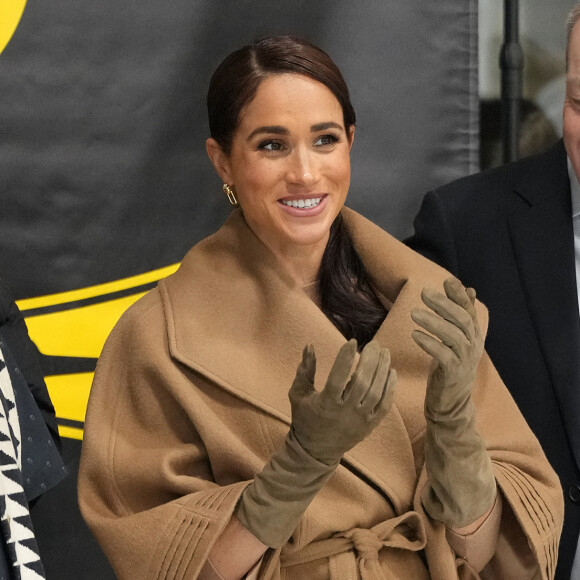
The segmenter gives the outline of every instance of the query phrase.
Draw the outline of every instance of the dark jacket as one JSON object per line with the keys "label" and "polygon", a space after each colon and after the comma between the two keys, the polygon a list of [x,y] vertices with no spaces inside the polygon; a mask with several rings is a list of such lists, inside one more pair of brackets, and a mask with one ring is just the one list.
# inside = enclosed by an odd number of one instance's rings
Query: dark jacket
{"label": "dark jacket", "polygon": [[466,284],[475,288],[479,299],[489,308],[490,318],[486,349],[561,480],[565,497],[565,519],[556,578],[569,580],[580,528],[580,334],[570,190],[564,145],[561,141],[546,153],[462,179],[428,193],[414,222],[415,234],[405,242],[411,247],[450,271]]}
{"label": "dark jacket", "polygon": [[30,338],[24,319],[21,313],[6,287],[0,282],[0,342],[5,341],[17,362],[43,417],[57,448],[61,451],[61,444],[54,409],[45,382],[40,362],[40,354],[36,346]]}

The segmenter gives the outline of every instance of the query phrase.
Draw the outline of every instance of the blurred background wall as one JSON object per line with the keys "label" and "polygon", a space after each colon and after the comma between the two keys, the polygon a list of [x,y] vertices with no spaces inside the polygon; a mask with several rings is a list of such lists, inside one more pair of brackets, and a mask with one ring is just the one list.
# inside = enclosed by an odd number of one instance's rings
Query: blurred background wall
{"label": "blurred background wall", "polygon": [[[571,0],[528,0],[519,2],[520,42],[524,55],[523,84],[523,100],[521,114],[520,145],[520,155],[525,156],[541,152],[561,137],[562,125],[562,109],[565,86],[565,70],[566,18],[575,2]],[[481,101],[480,163],[484,169],[502,164],[500,113],[500,85],[499,52],[503,41],[504,25],[503,14],[504,0],[479,0],[479,94]]]}

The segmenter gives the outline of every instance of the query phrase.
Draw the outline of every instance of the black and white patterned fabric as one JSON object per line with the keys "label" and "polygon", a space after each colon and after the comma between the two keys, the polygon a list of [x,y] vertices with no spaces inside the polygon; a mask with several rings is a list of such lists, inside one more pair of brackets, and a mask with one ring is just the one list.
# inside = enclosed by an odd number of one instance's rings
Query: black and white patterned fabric
{"label": "black and white patterned fabric", "polygon": [[5,342],[1,340],[0,345],[0,542],[3,548],[0,552],[0,580],[37,580],[45,578],[44,572],[29,512],[28,503],[62,480],[66,473],[63,463],[27,385]]}

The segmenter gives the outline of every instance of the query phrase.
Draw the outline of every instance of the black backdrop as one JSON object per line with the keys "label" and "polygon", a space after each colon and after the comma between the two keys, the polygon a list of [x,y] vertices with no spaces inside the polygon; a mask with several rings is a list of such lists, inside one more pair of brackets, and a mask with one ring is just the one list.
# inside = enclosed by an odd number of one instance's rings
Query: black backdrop
{"label": "black backdrop", "polygon": [[[331,54],[348,80],[358,117],[351,190],[347,203],[399,237],[410,233],[412,219],[426,190],[476,170],[478,157],[477,54],[477,0],[315,0],[223,0],[28,0],[20,26],[0,58],[0,271],[18,298],[46,295],[131,276],[179,261],[189,247],[223,222],[229,210],[219,182],[207,160],[204,145],[208,132],[204,104],[206,86],[213,69],[228,52],[259,36],[291,32],[314,41]],[[35,508],[35,522],[50,580],[106,579],[114,577],[80,519],[76,506],[75,482],[80,442],[65,440],[65,455],[71,474],[67,482],[44,497]]]}

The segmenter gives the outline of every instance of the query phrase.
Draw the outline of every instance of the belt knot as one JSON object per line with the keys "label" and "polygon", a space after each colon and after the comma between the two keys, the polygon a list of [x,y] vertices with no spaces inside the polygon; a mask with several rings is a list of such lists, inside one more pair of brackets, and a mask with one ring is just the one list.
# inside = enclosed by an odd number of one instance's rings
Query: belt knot
{"label": "belt knot", "polygon": [[358,558],[366,560],[378,559],[380,550],[384,547],[384,541],[377,536],[371,529],[352,528],[343,534],[343,536],[351,540],[353,547],[357,554]]}

